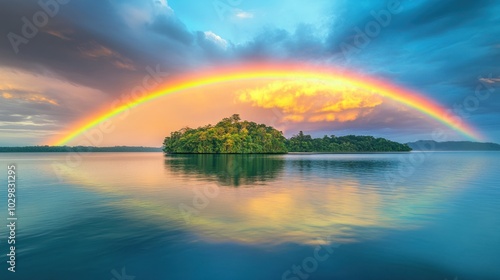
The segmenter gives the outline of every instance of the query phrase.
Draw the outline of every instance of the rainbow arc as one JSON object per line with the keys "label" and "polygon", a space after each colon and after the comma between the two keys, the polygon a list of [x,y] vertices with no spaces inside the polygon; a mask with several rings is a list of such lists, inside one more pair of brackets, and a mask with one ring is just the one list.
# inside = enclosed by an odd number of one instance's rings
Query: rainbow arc
{"label": "rainbow arc", "polygon": [[393,100],[421,112],[472,139],[478,140],[483,137],[470,125],[457,119],[444,107],[430,98],[411,90],[400,87],[383,80],[365,76],[342,69],[320,67],[297,63],[293,64],[283,63],[270,64],[266,63],[253,63],[236,66],[220,67],[216,70],[211,69],[198,73],[182,76],[172,80],[161,89],[150,93],[130,103],[125,104],[108,111],[97,113],[85,121],[77,125],[61,138],[55,140],[50,144],[57,145],[65,145],[88,130],[109,119],[132,108],[164,96],[174,93],[210,85],[241,81],[262,80],[299,80],[303,81],[329,83],[357,88],[375,93]]}

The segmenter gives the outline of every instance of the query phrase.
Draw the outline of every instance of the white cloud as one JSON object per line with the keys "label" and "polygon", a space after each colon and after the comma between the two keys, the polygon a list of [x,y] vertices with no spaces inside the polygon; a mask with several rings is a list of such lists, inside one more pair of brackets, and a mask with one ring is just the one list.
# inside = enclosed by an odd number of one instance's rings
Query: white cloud
{"label": "white cloud", "polygon": [[154,0],[155,4],[156,4],[163,7],[168,7],[168,4],[166,0]]}
{"label": "white cloud", "polygon": [[174,13],[173,9],[169,6],[167,1],[165,0],[153,0],[154,4],[154,11],[156,15],[165,13],[170,16],[172,16]]}
{"label": "white cloud", "polygon": [[250,19],[254,17],[254,14],[252,13],[240,10],[238,10],[235,15],[237,18],[242,19]]}
{"label": "white cloud", "polygon": [[211,31],[206,31],[205,33],[204,31],[205,38],[213,42],[217,45],[224,49],[227,49],[228,44],[227,41],[222,38],[218,35],[214,33]]}
{"label": "white cloud", "polygon": [[493,78],[489,77],[491,78],[480,78],[479,80],[486,83],[491,84],[493,84],[497,82],[500,82],[500,78]]}
{"label": "white cloud", "polygon": [[174,16],[174,11],[168,4],[167,0],[153,0],[149,2],[130,3],[126,2],[114,3],[116,8],[128,27],[138,32],[142,31],[143,25],[150,23],[155,17],[160,16],[166,16],[170,17]]}

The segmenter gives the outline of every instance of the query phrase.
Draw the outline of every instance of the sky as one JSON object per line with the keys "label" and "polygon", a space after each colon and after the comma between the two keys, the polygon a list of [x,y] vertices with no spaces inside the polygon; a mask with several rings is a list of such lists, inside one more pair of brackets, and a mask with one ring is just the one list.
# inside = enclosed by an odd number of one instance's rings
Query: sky
{"label": "sky", "polygon": [[[17,146],[51,144],[64,137],[99,113],[130,100],[129,95],[149,77],[148,91],[153,92],[167,87],[174,80],[200,72],[209,72],[226,65],[243,65],[257,61],[279,65],[290,62],[353,71],[364,77],[379,79],[429,98],[480,132],[482,141],[500,142],[500,2],[483,0],[473,1],[423,1],[409,0],[371,1],[225,0],[205,1],[183,0],[49,0],[31,1],[1,0],[0,8],[0,146]],[[112,128],[98,136],[91,131],[72,140],[69,144],[161,146],[163,138],[173,131],[186,126],[195,127],[214,122],[238,112],[242,118],[275,126],[289,137],[302,130],[315,136],[356,134],[377,136],[403,142],[432,138],[436,128],[446,132],[447,140],[470,140],[464,135],[418,111],[373,92],[328,85],[312,81],[288,81],[274,80],[237,81],[191,89],[159,98],[136,107],[126,114],[112,118]]]}

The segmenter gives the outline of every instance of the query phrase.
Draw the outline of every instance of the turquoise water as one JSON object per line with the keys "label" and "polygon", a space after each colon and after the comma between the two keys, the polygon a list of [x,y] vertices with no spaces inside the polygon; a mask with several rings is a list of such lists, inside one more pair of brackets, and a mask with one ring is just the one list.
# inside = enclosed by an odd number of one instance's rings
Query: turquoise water
{"label": "turquoise water", "polygon": [[399,154],[287,155],[264,156],[220,155],[165,156],[155,153],[115,153],[89,154],[68,158],[66,154],[0,154],[1,179],[0,208],[2,224],[7,224],[7,165],[13,163],[17,166],[17,192],[16,273],[7,272],[8,232],[4,225],[0,231],[0,279],[272,279],[500,279],[500,153],[456,152]]}

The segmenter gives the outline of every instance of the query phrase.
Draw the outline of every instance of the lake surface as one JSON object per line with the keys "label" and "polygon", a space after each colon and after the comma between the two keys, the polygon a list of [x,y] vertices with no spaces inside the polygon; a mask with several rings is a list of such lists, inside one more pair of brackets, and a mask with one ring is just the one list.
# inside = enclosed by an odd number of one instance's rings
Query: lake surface
{"label": "lake surface", "polygon": [[193,155],[165,156],[160,153],[95,153],[69,157],[65,154],[0,154],[1,178],[0,203],[3,223],[7,224],[7,164],[17,164],[17,198],[16,273],[7,272],[8,235],[5,225],[0,232],[0,279],[114,279],[118,280],[175,279],[488,279],[500,279],[500,152],[448,152],[416,153],[403,154],[269,155]]}

